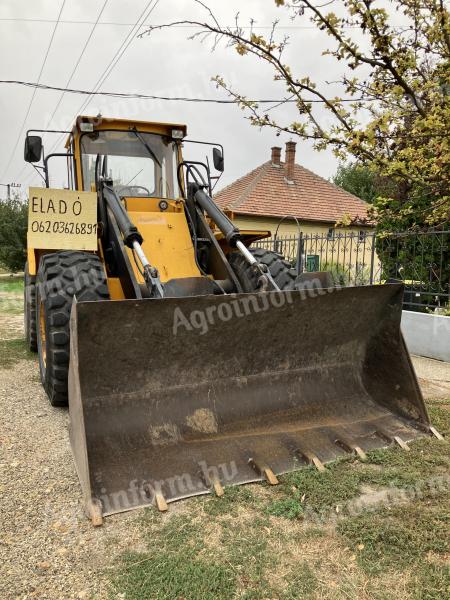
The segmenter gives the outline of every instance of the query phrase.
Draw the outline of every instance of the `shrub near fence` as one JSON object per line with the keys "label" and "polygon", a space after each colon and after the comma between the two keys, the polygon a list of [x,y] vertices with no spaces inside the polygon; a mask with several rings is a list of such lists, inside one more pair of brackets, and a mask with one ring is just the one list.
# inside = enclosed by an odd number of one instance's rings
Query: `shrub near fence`
{"label": "shrub near fence", "polygon": [[258,241],[255,245],[277,251],[290,261],[300,272],[309,271],[331,271],[336,279],[343,285],[353,286],[375,284],[392,280],[404,281],[405,293],[404,307],[413,310],[426,310],[449,306],[450,258],[450,231],[406,232],[382,235],[367,231],[341,233],[337,230],[330,230],[329,234],[305,234],[273,237]]}

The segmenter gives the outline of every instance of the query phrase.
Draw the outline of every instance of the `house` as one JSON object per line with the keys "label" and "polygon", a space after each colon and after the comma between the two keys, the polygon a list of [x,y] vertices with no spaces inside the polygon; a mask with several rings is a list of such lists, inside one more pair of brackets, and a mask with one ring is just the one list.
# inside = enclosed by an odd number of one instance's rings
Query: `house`
{"label": "house", "polygon": [[[295,162],[295,142],[287,141],[285,152],[285,161],[281,162],[281,147],[272,147],[270,160],[266,162],[218,192],[215,196],[215,201],[241,229],[269,230],[274,234],[279,225],[278,234],[285,235],[298,235],[297,219],[304,234],[316,234],[333,238],[336,231],[354,231],[362,234],[373,226],[368,217],[368,204],[362,200],[331,183]],[[346,227],[338,230],[334,227],[343,219],[350,224]]]}

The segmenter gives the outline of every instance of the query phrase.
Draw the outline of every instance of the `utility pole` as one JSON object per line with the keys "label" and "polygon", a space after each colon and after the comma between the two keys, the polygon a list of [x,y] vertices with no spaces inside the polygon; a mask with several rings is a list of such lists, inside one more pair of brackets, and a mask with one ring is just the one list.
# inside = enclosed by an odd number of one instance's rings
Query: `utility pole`
{"label": "utility pole", "polygon": [[10,183],[6,184],[0,183],[0,186],[6,187],[7,189],[7,199],[10,200],[11,198],[11,188],[20,188],[21,186],[21,184],[15,183]]}

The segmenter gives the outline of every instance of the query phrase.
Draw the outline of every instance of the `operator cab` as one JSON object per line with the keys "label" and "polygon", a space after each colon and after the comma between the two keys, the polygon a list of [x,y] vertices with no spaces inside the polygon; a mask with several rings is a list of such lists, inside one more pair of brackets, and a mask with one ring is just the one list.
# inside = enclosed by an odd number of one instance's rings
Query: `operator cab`
{"label": "operator cab", "polygon": [[103,130],[80,134],[80,146],[83,190],[88,191],[95,190],[96,170],[98,165],[103,176],[111,180],[116,193],[122,197],[152,197],[170,199],[177,199],[180,195],[177,179],[178,149],[180,143],[167,136],[145,132],[133,128],[127,131],[115,130]]}

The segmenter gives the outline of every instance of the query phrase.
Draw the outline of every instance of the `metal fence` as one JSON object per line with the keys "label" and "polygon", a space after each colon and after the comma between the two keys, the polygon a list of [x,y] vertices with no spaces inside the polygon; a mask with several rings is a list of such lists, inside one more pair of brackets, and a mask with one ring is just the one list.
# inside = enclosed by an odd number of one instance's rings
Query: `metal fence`
{"label": "metal fence", "polygon": [[366,231],[351,233],[341,233],[331,229],[326,235],[318,234],[282,235],[258,241],[255,245],[276,251],[285,257],[299,272],[330,271],[341,285],[353,286],[375,284],[388,281],[399,280],[405,282],[405,292],[404,307],[413,310],[423,310],[450,305],[449,289],[450,275],[450,231],[406,232],[382,235]]}

